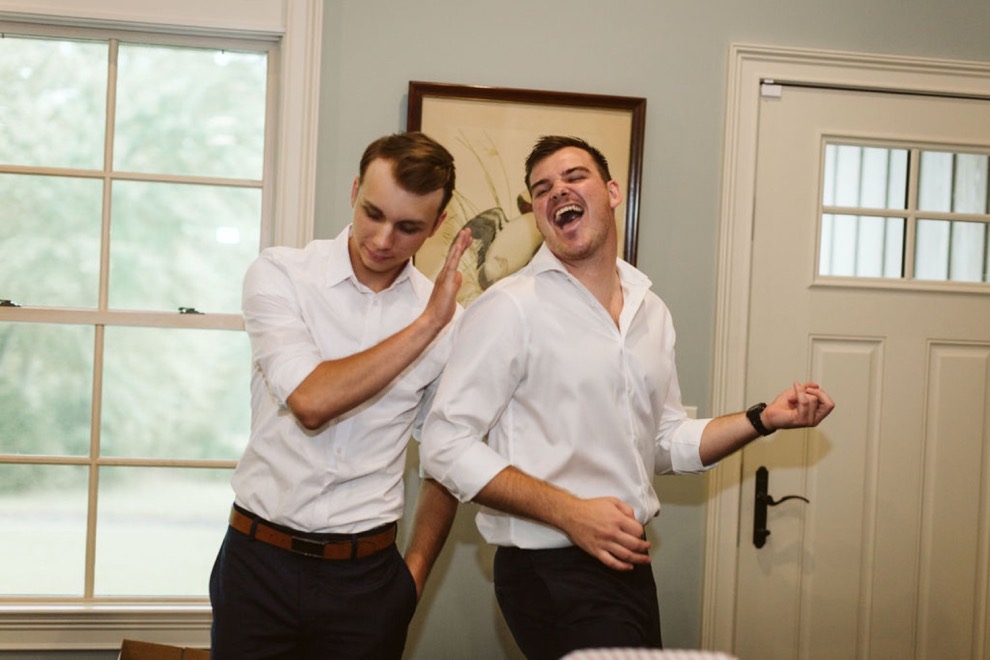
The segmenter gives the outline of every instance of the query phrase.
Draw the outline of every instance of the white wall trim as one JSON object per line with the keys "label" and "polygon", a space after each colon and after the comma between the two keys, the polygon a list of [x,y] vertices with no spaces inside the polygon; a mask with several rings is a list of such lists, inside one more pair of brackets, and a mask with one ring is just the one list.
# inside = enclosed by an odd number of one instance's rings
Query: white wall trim
{"label": "white wall trim", "polygon": [[[990,98],[990,63],[931,59],[744,45],[732,45],[729,52],[718,246],[712,399],[714,415],[746,408],[745,387],[751,253],[760,81],[770,79],[830,86]],[[732,652],[734,645],[735,600],[738,543],[747,542],[746,529],[740,529],[739,512],[742,462],[739,454],[728,458],[709,474],[701,647]]]}
{"label": "white wall trim", "polygon": [[283,39],[280,89],[283,97],[280,109],[276,185],[274,198],[276,227],[274,244],[301,247],[312,240],[314,234],[320,81],[323,0],[285,0],[285,34]]}
{"label": "white wall trim", "polygon": [[0,650],[119,650],[122,639],[135,639],[184,647],[208,648],[210,644],[211,611],[209,605],[204,603],[160,605],[118,603],[105,605],[39,605],[26,608],[22,606],[0,606]]}
{"label": "white wall trim", "polygon": [[281,35],[285,33],[285,4],[292,4],[295,0],[212,0],[206,3],[199,0],[171,0],[167,3],[143,0],[47,0],[1,0],[0,13],[17,19],[37,22],[76,25],[112,25],[129,29],[145,29],[160,30],[163,24],[191,31],[210,31],[235,32],[252,35]]}

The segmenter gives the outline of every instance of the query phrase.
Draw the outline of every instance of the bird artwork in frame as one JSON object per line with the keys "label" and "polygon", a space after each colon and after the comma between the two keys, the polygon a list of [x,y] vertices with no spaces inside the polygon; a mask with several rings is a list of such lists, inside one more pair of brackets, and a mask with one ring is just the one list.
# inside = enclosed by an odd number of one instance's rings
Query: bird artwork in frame
{"label": "bird artwork in frame", "polygon": [[463,278],[458,300],[465,306],[495,282],[524,266],[543,243],[536,226],[530,195],[524,180],[524,160],[539,137],[554,134],[580,137],[601,150],[608,160],[611,174],[623,189],[623,200],[616,212],[620,257],[635,265],[646,102],[645,98],[410,81],[408,96],[407,130],[425,132],[453,153],[457,169],[456,189],[447,210],[447,219],[414,257],[415,266],[432,278],[439,270],[451,241],[462,228],[469,228],[473,241],[460,267]]}

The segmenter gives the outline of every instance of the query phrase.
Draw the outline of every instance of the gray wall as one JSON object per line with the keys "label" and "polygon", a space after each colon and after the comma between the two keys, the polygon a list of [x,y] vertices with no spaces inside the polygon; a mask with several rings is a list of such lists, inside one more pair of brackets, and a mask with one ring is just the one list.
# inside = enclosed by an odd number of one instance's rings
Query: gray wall
{"label": "gray wall", "polygon": [[[679,333],[678,364],[685,401],[708,413],[712,353],[715,259],[727,51],[732,42],[968,60],[990,61],[990,2],[979,0],[639,0],[549,2],[540,0],[329,0],[325,6],[316,237],[333,237],[349,220],[348,193],[363,146],[379,135],[405,129],[407,81],[414,80],[647,97],[648,101],[639,238],[639,264],[672,310]],[[408,657],[433,659],[518,657],[495,608],[490,584],[491,550],[477,538],[470,505],[463,508],[412,627]],[[666,477],[657,481],[665,510],[651,528],[667,646],[690,647],[699,644],[705,501],[703,477]],[[114,654],[3,653],[4,658],[110,659]]]}

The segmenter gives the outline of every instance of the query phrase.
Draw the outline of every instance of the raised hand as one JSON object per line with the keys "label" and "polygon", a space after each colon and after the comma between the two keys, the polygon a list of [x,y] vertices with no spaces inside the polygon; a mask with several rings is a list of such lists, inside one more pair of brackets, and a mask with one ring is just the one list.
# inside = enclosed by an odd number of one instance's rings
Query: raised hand
{"label": "raised hand", "polygon": [[829,396],[818,384],[813,382],[802,383],[795,382],[792,387],[784,391],[773,400],[763,412],[762,417],[765,423],[772,429],[815,427],[834,409],[835,404]]}
{"label": "raised hand", "polygon": [[465,251],[472,241],[469,229],[462,229],[452,242],[443,265],[436,278],[433,291],[424,314],[431,319],[440,327],[445,325],[452,319],[456,306],[456,297],[462,281],[462,276],[458,269],[460,261]]}

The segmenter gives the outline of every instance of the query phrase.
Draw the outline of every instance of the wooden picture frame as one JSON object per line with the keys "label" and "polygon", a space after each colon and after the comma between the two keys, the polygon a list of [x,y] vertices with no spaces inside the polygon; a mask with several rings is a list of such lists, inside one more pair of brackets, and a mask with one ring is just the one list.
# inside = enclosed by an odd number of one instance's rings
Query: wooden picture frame
{"label": "wooden picture frame", "polygon": [[448,218],[415,256],[415,265],[432,278],[437,274],[453,238],[462,227],[470,226],[476,239],[460,264],[464,279],[458,300],[466,305],[489,285],[527,263],[542,242],[527,207],[529,199],[524,180],[524,160],[539,137],[550,134],[580,137],[600,150],[608,160],[611,174],[621,187],[624,199],[616,211],[620,256],[635,266],[637,255],[638,221],[646,105],[645,98],[410,81],[408,91],[407,131],[424,131],[453,153],[458,171],[455,194],[447,210]]}

